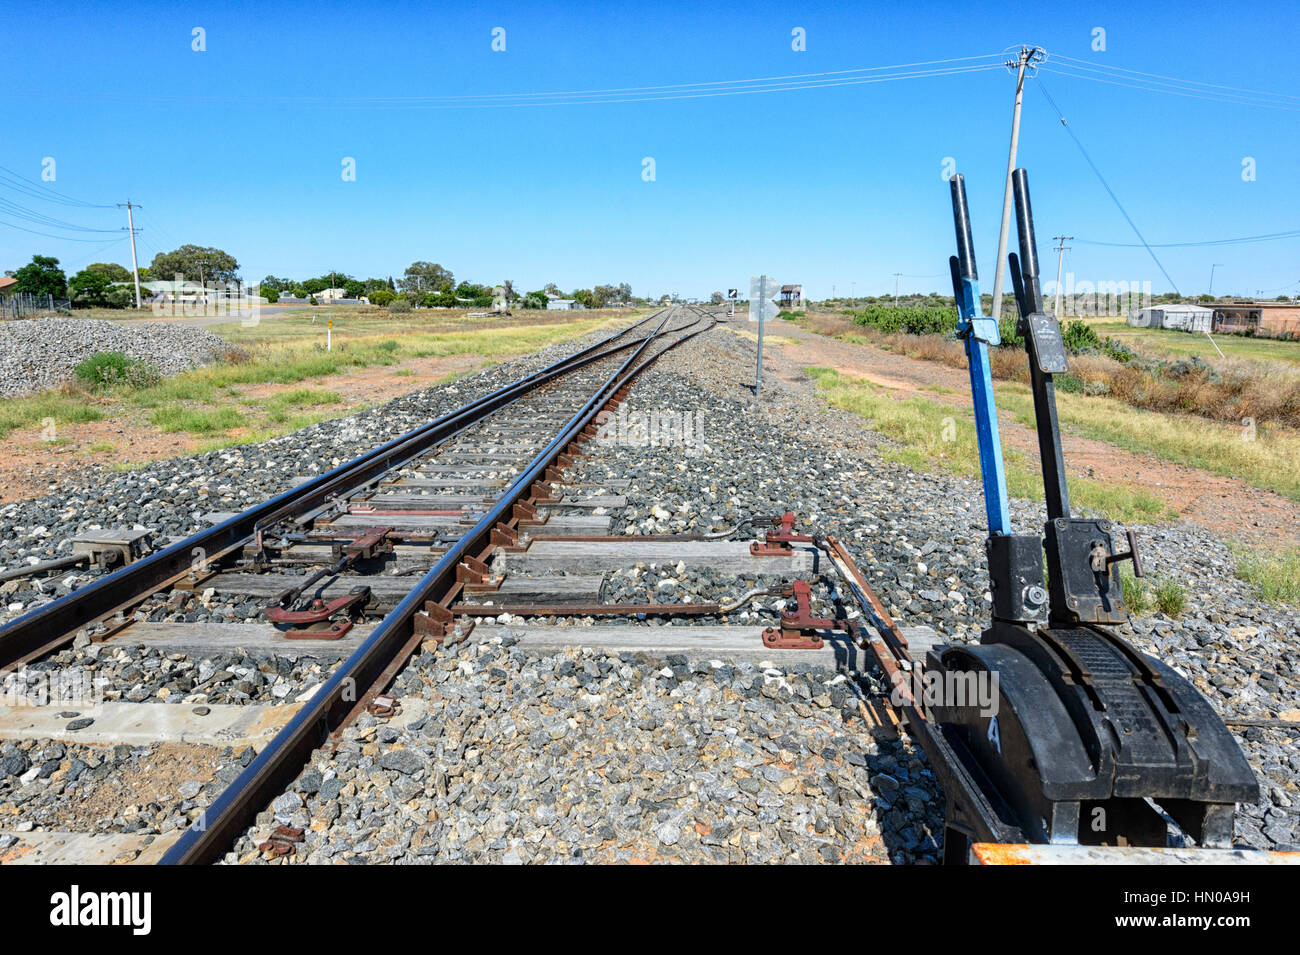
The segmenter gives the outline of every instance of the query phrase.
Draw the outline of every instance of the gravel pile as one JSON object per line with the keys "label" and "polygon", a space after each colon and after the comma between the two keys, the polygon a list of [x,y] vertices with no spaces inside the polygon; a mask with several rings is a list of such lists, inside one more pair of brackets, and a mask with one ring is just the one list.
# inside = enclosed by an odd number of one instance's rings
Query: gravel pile
{"label": "gravel pile", "polygon": [[285,862],[404,862],[611,863],[647,861],[762,863],[911,862],[936,860],[942,804],[933,779],[910,744],[868,738],[857,714],[858,693],[847,676],[803,665],[761,669],[750,664],[726,665],[671,656],[659,662],[589,650],[537,657],[521,651],[510,636],[416,658],[400,678],[400,698],[425,700],[428,711],[402,729],[365,717],[348,730],[335,756],[322,752],[227,855],[227,861],[260,861],[256,844],[280,823],[305,829],[305,840]]}
{"label": "gravel pile", "polygon": [[0,323],[0,397],[17,397],[50,388],[73,379],[76,365],[98,352],[120,352],[134,359],[145,362],[165,376],[215,362],[220,357],[241,351],[224,339],[203,329],[168,323],[126,326],[105,320],[69,318],[39,318]]}

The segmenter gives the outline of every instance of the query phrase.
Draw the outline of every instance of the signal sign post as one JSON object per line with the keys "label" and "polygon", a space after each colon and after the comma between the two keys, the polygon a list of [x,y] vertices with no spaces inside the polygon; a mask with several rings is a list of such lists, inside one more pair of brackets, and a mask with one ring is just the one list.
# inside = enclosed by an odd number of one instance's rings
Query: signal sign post
{"label": "signal sign post", "polygon": [[749,310],[749,320],[758,322],[758,340],[755,396],[761,397],[763,357],[764,328],[767,320],[775,317],[780,311],[774,300],[768,296],[774,296],[780,286],[771,276],[761,275],[750,279]]}

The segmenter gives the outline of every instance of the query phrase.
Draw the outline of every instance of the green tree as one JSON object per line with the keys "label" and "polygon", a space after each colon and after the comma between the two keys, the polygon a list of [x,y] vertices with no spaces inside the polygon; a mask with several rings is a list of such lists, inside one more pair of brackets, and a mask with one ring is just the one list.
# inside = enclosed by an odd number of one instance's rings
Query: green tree
{"label": "green tree", "polygon": [[371,304],[378,306],[386,306],[392,303],[396,296],[393,292],[386,287],[382,286],[374,289],[368,293],[368,297]]}
{"label": "green tree", "polygon": [[266,298],[268,304],[275,304],[278,300],[280,292],[279,289],[262,284],[259,288],[259,293]]}
{"label": "green tree", "polygon": [[13,275],[17,281],[13,288],[14,292],[36,295],[51,295],[60,299],[67,295],[67,280],[64,272],[59,266],[59,260],[53,257],[34,255],[31,263],[18,269]]}
{"label": "green tree", "polygon": [[546,292],[542,290],[535,290],[527,293],[523,298],[522,307],[526,309],[546,309],[548,300]]}
{"label": "green tree", "polygon": [[581,305],[587,308],[593,307],[594,297],[593,291],[589,289],[576,289],[571,297]]}
{"label": "green tree", "polygon": [[156,254],[150,266],[151,274],[162,280],[174,280],[178,274],[185,281],[205,283],[212,282],[232,283],[236,281],[239,266],[234,257],[220,249],[190,245],[184,245],[172,252]]}
{"label": "green tree", "polygon": [[438,264],[424,261],[416,261],[405,270],[403,281],[398,283],[404,292],[413,300],[420,300],[428,293],[438,290],[445,284],[451,284],[454,280],[451,272]]}
{"label": "green tree", "polygon": [[78,273],[69,281],[68,286],[71,301],[74,307],[102,307],[108,304],[107,294],[112,284],[108,276],[103,273],[87,268]]}
{"label": "green tree", "polygon": [[114,263],[94,263],[87,266],[84,271],[96,272],[105,275],[113,282],[125,282],[132,281],[132,272],[124,267]]}
{"label": "green tree", "polygon": [[356,279],[347,279],[342,286],[347,297],[352,298],[361,298],[366,292],[366,284]]}

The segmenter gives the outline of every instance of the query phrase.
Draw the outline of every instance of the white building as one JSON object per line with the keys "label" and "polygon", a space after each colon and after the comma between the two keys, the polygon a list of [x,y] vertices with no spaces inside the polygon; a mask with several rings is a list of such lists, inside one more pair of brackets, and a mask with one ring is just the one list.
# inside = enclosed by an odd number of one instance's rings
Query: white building
{"label": "white building", "polygon": [[1160,328],[1193,332],[1207,332],[1212,330],[1214,310],[1203,306],[1182,303],[1154,305],[1134,310],[1128,314],[1127,323],[1131,327],[1150,328]]}

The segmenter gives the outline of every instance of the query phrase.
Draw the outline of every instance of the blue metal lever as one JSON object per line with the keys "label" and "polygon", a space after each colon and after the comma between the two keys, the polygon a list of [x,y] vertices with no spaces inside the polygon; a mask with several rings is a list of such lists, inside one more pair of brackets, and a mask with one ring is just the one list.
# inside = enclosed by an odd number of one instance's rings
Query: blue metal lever
{"label": "blue metal lever", "polygon": [[968,361],[977,431],[981,472],[989,533],[994,536],[1012,534],[1005,473],[989,358],[988,346],[1001,343],[998,323],[982,314],[969,217],[963,176],[957,173],[950,181],[959,255],[949,259],[958,314],[957,333],[963,339]]}

